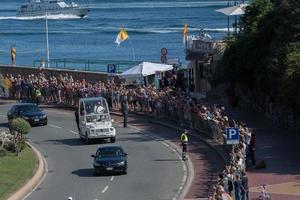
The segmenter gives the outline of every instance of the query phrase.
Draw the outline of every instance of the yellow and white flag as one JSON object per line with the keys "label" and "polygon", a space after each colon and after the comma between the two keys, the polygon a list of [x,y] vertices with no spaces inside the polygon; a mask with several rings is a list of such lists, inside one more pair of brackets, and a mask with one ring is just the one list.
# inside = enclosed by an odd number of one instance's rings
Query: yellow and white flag
{"label": "yellow and white flag", "polygon": [[185,22],[183,32],[182,33],[183,37],[186,37],[188,34],[188,27],[187,22]]}
{"label": "yellow and white flag", "polygon": [[115,43],[117,44],[118,47],[121,43],[122,42],[128,39],[129,37],[127,31],[123,28],[122,27],[118,35],[117,36],[116,41],[115,39]]}

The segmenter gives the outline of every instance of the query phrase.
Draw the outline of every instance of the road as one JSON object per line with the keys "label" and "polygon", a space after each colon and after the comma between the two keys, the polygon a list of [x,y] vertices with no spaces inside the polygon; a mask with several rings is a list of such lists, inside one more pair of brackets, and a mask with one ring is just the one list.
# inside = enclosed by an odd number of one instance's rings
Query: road
{"label": "road", "polygon": [[[162,139],[149,134],[143,134],[132,129],[127,128],[123,128],[116,121],[115,125],[117,132],[117,142],[123,146],[128,155],[129,166],[127,175],[119,175],[93,176],[92,163],[93,159],[89,156],[95,153],[97,146],[102,144],[96,144],[86,145],[80,142],[73,114],[69,112],[48,109],[44,111],[48,114],[48,126],[33,127],[31,133],[27,135],[28,141],[38,148],[44,157],[47,163],[47,173],[45,178],[42,182],[26,199],[29,200],[54,199],[56,200],[65,199],[70,196],[77,200],[115,200],[119,199],[126,200],[176,200],[182,190],[182,186],[186,177],[186,166],[180,159],[179,155]],[[9,107],[8,105],[0,105],[0,125],[5,128],[7,122],[6,113]]]}

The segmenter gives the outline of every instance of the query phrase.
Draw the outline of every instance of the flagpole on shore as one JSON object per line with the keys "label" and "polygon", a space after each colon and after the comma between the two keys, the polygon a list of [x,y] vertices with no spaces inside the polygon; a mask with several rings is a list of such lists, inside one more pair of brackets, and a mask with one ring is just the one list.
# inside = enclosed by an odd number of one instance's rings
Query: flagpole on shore
{"label": "flagpole on shore", "polygon": [[135,52],[134,47],[132,43],[130,37],[129,40],[132,50],[133,60],[133,61],[137,60],[135,58]]}
{"label": "flagpole on shore", "polygon": [[49,48],[49,44],[48,29],[48,22],[47,11],[45,15],[46,25],[46,46],[47,60],[47,66],[49,69],[50,65],[50,57]]}

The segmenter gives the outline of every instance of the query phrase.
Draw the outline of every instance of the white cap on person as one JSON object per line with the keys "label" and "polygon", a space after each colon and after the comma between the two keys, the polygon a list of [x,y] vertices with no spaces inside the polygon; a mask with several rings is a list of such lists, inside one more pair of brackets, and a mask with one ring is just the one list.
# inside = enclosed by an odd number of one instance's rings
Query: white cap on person
{"label": "white cap on person", "polygon": [[68,200],[73,200],[73,198],[72,197],[68,197]]}

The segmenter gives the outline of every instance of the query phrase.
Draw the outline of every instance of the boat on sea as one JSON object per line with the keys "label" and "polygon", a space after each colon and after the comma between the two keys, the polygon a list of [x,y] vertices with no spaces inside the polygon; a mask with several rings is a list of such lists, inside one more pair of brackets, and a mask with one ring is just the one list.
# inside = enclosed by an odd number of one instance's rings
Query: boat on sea
{"label": "boat on sea", "polygon": [[73,2],[69,4],[67,3],[63,0],[32,0],[28,2],[23,4],[17,11],[16,16],[19,17],[35,17],[49,15],[71,15],[78,16],[82,18],[88,14],[89,10],[89,8],[84,6],[79,5]]}

